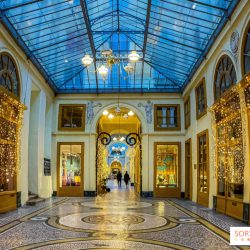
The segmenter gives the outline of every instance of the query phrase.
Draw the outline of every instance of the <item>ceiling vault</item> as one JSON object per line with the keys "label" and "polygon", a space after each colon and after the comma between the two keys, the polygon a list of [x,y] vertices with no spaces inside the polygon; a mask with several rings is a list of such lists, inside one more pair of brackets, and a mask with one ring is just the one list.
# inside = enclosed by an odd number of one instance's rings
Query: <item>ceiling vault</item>
{"label": "ceiling vault", "polygon": [[[231,17],[240,2],[244,7],[247,1],[233,0],[219,0],[215,1],[205,0],[162,0],[158,1],[148,0],[59,0],[55,1],[47,0],[20,0],[16,1],[0,0],[0,22],[7,30],[15,41],[38,70],[55,93],[116,93],[120,92],[129,93],[141,93],[170,92],[181,93],[192,80],[200,65],[206,58],[215,41]],[[100,64],[108,65],[111,61],[112,63],[106,71],[106,77],[100,77],[101,69]],[[134,64],[126,65],[135,53],[139,58]],[[91,61],[89,65],[84,64],[84,58]],[[107,55],[108,49],[112,50],[111,54]],[[103,59],[104,54],[110,61]],[[104,47],[107,51],[103,51]]]}

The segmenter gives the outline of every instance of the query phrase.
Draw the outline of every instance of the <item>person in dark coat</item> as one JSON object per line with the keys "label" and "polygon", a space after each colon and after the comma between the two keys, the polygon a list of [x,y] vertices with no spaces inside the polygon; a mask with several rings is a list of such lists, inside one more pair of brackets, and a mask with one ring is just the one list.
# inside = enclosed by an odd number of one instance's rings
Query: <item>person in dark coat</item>
{"label": "person in dark coat", "polygon": [[118,171],[117,175],[118,187],[122,187],[121,186],[122,175],[120,171]]}
{"label": "person in dark coat", "polygon": [[128,172],[126,170],[126,172],[124,176],[124,181],[126,185],[126,189],[128,185],[128,183],[130,179]]}

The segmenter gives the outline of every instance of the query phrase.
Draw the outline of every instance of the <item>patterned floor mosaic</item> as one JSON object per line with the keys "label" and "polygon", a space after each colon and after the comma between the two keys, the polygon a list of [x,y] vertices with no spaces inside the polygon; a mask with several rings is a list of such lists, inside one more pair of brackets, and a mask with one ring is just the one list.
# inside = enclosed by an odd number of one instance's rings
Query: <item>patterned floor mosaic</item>
{"label": "patterned floor mosaic", "polygon": [[89,249],[96,250],[138,250],[197,249],[219,250],[224,249],[250,249],[246,247],[234,247],[229,245],[229,230],[230,226],[247,226],[238,221],[223,215],[218,214],[209,209],[205,209],[189,201],[173,199],[141,199],[135,194],[133,190],[114,189],[103,197],[89,198],[53,198],[34,207],[23,207],[15,211],[5,214],[0,215],[0,250],[15,249],[23,250],[30,249],[46,250],[50,249],[57,250]]}

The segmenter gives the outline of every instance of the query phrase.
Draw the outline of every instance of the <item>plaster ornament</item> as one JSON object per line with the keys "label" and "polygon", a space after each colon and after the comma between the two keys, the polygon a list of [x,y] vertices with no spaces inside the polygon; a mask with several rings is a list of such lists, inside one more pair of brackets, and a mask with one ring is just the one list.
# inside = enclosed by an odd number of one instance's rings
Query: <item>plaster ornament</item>
{"label": "plaster ornament", "polygon": [[100,103],[96,103],[95,105],[93,101],[91,101],[87,103],[87,123],[91,123],[94,117],[94,108],[97,107],[102,107],[102,104]]}
{"label": "plaster ornament", "polygon": [[138,107],[144,107],[145,109],[147,121],[148,124],[151,124],[152,122],[152,116],[153,104],[149,99],[146,104],[147,105],[145,105],[141,103],[138,104]]}
{"label": "plaster ornament", "polygon": [[236,54],[237,55],[238,50],[239,46],[239,35],[238,31],[234,31],[231,36],[230,41],[230,46],[231,50],[235,57]]}

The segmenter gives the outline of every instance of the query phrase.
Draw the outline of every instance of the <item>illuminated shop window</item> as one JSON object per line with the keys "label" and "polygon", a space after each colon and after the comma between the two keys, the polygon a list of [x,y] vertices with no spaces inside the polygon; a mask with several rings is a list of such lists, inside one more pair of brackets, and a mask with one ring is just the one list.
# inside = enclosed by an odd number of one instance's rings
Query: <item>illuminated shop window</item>
{"label": "illuminated shop window", "polygon": [[81,145],[77,145],[71,144],[73,145],[68,145],[64,144],[66,145],[60,145],[60,187],[81,186],[82,182],[81,163],[82,165],[82,150]]}
{"label": "illuminated shop window", "polygon": [[157,189],[174,188],[178,187],[178,182],[179,154],[179,145],[177,144],[160,144],[160,143],[156,145],[155,171],[156,172],[155,176],[156,180],[155,179],[156,187]]}

